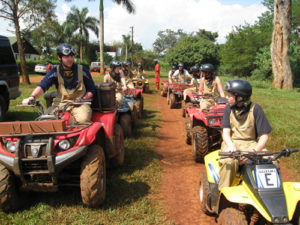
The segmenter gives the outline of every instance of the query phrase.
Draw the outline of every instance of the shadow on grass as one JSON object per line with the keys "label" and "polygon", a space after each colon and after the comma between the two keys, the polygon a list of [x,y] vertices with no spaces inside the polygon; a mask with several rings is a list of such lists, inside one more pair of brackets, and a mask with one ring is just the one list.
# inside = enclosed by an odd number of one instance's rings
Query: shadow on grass
{"label": "shadow on grass", "polygon": [[6,117],[5,121],[31,121],[38,117],[38,113],[36,112],[17,111],[9,111],[6,116]]}

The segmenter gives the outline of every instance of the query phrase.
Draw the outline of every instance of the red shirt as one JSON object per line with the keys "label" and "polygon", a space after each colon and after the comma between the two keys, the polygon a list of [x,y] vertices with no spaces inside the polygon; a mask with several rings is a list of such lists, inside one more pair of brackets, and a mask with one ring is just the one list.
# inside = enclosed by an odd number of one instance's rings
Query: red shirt
{"label": "red shirt", "polygon": [[160,67],[158,63],[155,65],[155,77],[158,76],[160,76]]}

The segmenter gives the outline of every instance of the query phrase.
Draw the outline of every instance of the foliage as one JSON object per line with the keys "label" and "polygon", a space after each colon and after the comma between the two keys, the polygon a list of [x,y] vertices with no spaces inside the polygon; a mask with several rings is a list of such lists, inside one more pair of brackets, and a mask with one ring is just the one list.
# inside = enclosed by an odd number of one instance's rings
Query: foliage
{"label": "foliage", "polygon": [[290,60],[293,74],[293,78],[295,86],[296,86],[300,87],[300,44],[297,44],[291,43],[290,48]]}
{"label": "foliage", "polygon": [[197,36],[193,36],[189,35],[181,38],[175,46],[167,52],[166,56],[166,60],[171,64],[177,64],[180,62],[184,62],[187,68],[196,64],[211,63],[215,65],[219,65],[219,47],[211,41],[205,38],[202,38]]}
{"label": "foliage", "polygon": [[199,29],[196,33],[195,35],[205,39],[207,39],[213,42],[216,42],[217,37],[218,39],[218,34],[219,33],[215,32],[208,31],[204,29]]}
{"label": "foliage", "polygon": [[158,33],[158,37],[153,44],[154,52],[159,55],[165,55],[167,51],[175,46],[179,39],[187,35],[188,34],[184,33],[182,29],[178,29],[177,31],[174,31],[170,29],[165,29],[167,30],[159,31]]}
{"label": "foliage", "polygon": [[139,51],[135,52],[135,61],[136,63],[141,62],[143,65],[144,69],[151,70],[153,70],[154,66],[153,60],[158,57],[153,51],[149,50],[141,50],[143,51]]}
{"label": "foliage", "polygon": [[269,80],[273,78],[272,75],[272,64],[270,48],[269,46],[265,46],[258,51],[256,56],[255,59],[254,63],[256,66],[256,68],[252,71],[251,76],[252,74],[251,78],[258,80],[264,80],[269,79]]}

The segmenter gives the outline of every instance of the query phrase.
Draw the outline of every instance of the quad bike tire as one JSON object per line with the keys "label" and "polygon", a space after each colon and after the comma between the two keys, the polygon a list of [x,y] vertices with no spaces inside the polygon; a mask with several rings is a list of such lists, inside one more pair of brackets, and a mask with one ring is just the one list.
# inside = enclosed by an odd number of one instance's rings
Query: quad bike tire
{"label": "quad bike tire", "polygon": [[226,208],[221,211],[221,212],[218,219],[218,225],[247,225],[248,223],[245,213],[243,211],[233,208]]}
{"label": "quad bike tire", "polygon": [[145,84],[144,87],[144,91],[145,93],[149,93],[150,87],[149,89],[149,84]]}
{"label": "quad bike tire", "polygon": [[99,145],[94,144],[94,145],[89,146],[88,150],[85,156],[82,161],[81,165],[80,182],[80,187],[82,200],[83,204],[89,207],[94,208],[100,206],[104,202],[106,195],[106,166],[105,155],[102,147]]}
{"label": "quad bike tire", "polygon": [[296,225],[300,225],[300,205],[299,202],[294,213],[293,219],[292,220],[292,224]]}
{"label": "quad bike tire", "polygon": [[133,127],[137,124],[138,116],[138,111],[136,105],[134,105],[133,110],[131,113],[131,115],[132,127]]}
{"label": "quad bike tire", "polygon": [[192,143],[191,131],[190,128],[187,127],[192,127],[192,123],[190,119],[187,117],[186,118],[185,124],[186,128],[186,144],[187,144],[191,145]]}
{"label": "quad bike tire", "polygon": [[171,109],[175,108],[176,104],[176,98],[174,94],[172,93],[170,93],[169,100],[170,109]]}
{"label": "quad bike tire", "polygon": [[202,174],[200,181],[199,189],[199,193],[200,207],[203,212],[208,215],[212,215],[214,213],[212,209],[211,208],[211,194],[212,196],[211,189],[209,183],[207,179],[207,176],[205,172],[204,174]]}
{"label": "quad bike tire", "polygon": [[170,93],[171,92],[167,91],[167,97],[166,95],[167,99],[167,103],[169,106]]}
{"label": "quad bike tire", "polygon": [[184,107],[182,109],[182,116],[185,117],[187,112],[186,109],[190,107],[191,106],[193,106],[193,103],[189,102],[187,103],[186,103]]}
{"label": "quad bike tire", "polygon": [[137,110],[137,114],[138,118],[141,118],[142,113],[141,104],[141,100],[140,99],[136,100],[136,101],[135,105]]}
{"label": "quad bike tire", "polygon": [[115,146],[114,146],[117,153],[118,154],[111,159],[111,164],[113,168],[123,165],[124,161],[125,152],[124,143],[124,138],[123,131],[121,127],[118,123],[115,123],[114,128]]}
{"label": "quad bike tire", "polygon": [[3,211],[8,212],[17,210],[20,206],[21,205],[21,201],[20,197],[16,188],[15,179],[14,175],[2,164],[0,162],[0,207]]}
{"label": "quad bike tire", "polygon": [[120,121],[120,126],[121,126],[123,131],[124,137],[130,137],[132,134],[132,126],[131,115],[127,113],[122,115],[121,115],[120,119],[119,123]]}
{"label": "quad bike tire", "polygon": [[4,121],[6,117],[7,105],[7,103],[5,99],[1,94],[0,96],[0,121]]}
{"label": "quad bike tire", "polygon": [[208,145],[208,137],[207,130],[205,127],[201,126],[195,126],[192,131],[193,135],[192,143],[193,147],[194,159],[195,161],[200,163],[204,163],[204,158],[207,153],[208,155],[209,150]]}

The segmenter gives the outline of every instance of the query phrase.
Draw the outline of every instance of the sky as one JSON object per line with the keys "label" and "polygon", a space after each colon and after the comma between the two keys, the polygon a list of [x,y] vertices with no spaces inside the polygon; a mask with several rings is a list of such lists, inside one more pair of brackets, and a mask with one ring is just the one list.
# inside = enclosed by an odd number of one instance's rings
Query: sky
{"label": "sky", "polygon": [[[150,0],[130,0],[135,4],[136,14],[128,14],[125,8],[119,5],[115,4],[110,0],[104,0],[104,29],[105,31],[104,40],[106,44],[110,44],[116,41],[121,41],[123,34],[127,35],[130,34],[130,27],[134,26],[134,41],[142,44],[144,49],[152,49],[154,40],[156,40],[158,31],[168,29],[176,30],[181,29],[187,33],[203,29],[214,32],[218,32],[219,36],[217,40],[218,43],[224,43],[226,40],[226,35],[231,32],[234,26],[242,25],[246,23],[253,24],[266,9],[259,0]],[[89,16],[93,16],[99,19],[99,0],[92,1],[74,0],[71,2],[66,2],[63,0],[57,0],[57,7],[55,11],[58,19],[62,23],[73,5],[80,9],[87,6],[89,10]],[[6,30],[13,30],[4,19],[0,18],[1,35],[12,36],[13,34]],[[90,33],[90,41],[97,40],[96,34]]]}

